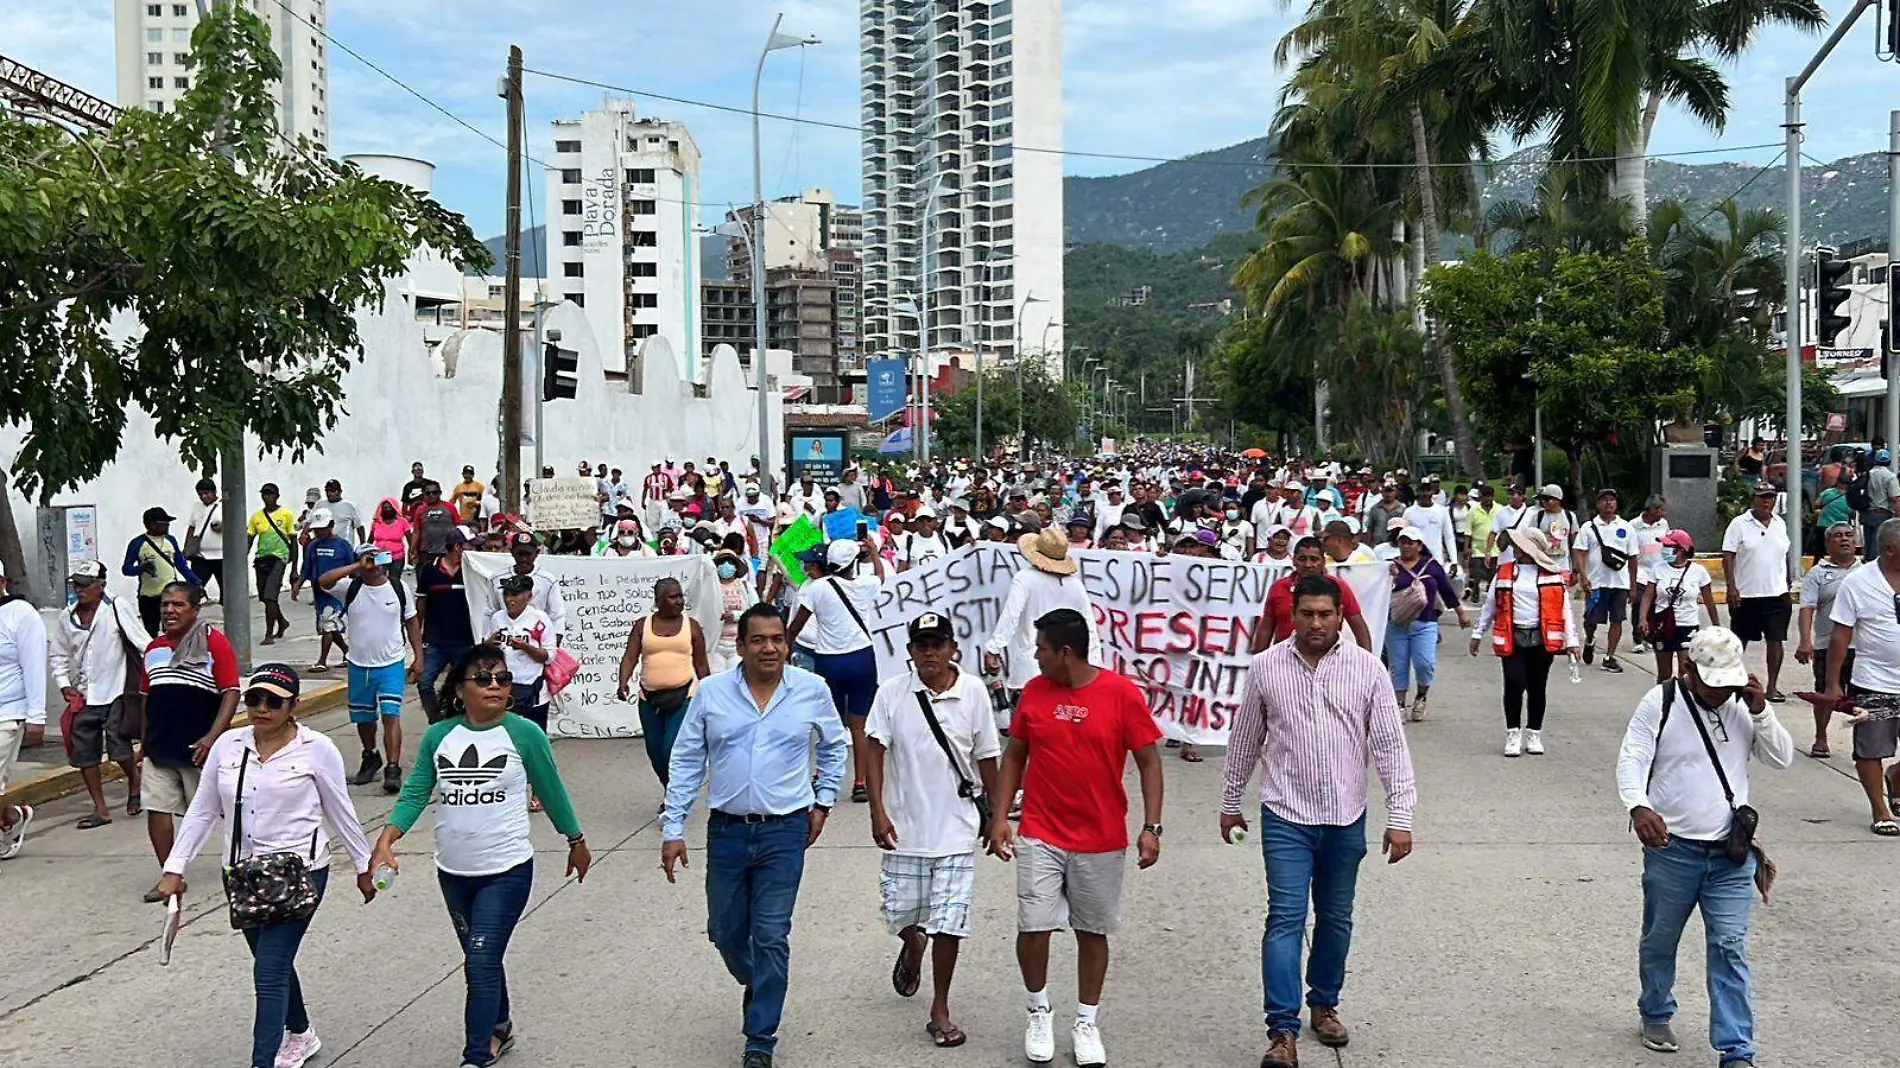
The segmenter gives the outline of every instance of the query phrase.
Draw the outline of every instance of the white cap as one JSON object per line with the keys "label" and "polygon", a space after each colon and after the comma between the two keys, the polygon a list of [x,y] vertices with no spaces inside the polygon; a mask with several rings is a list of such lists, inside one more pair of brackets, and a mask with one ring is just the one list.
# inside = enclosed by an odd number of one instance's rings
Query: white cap
{"label": "white cap", "polygon": [[332,513],[329,509],[319,508],[314,510],[309,514],[308,525],[312,530],[333,526],[335,521]]}
{"label": "white cap", "polygon": [[1743,661],[1743,645],[1734,632],[1724,627],[1708,626],[1699,628],[1689,642],[1686,650],[1703,683],[1717,688],[1740,687],[1748,686],[1749,676]]}
{"label": "white cap", "polygon": [[1283,490],[1304,491],[1305,487],[1300,481],[1294,480],[1286,483],[1280,488]]}
{"label": "white cap", "polygon": [[828,565],[834,568],[842,568],[852,565],[859,557],[862,547],[858,542],[840,539],[830,542],[826,552]]}
{"label": "white cap", "polygon": [[1546,484],[1538,493],[1539,498],[1549,498],[1563,501],[1565,496],[1563,489],[1559,484]]}
{"label": "white cap", "polygon": [[1425,540],[1423,531],[1415,526],[1405,525],[1398,530],[1398,538],[1410,540],[1423,544]]}
{"label": "white cap", "polygon": [[917,509],[910,517],[913,521],[928,518],[933,519],[937,518],[937,514],[935,510],[926,505]]}

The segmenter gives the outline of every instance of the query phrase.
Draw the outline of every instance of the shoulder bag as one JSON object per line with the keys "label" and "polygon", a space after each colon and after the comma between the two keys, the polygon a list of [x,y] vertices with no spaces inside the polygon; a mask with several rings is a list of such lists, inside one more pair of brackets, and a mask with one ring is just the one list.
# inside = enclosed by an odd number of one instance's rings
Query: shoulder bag
{"label": "shoulder bag", "polygon": [[936,716],[929,696],[922,690],[917,690],[915,695],[928,725],[937,743],[950,763],[953,773],[958,778],[958,796],[973,803],[979,823],[979,839],[987,844],[993,814],[989,800],[965,775]]}
{"label": "shoulder bag", "polygon": [[[1664,606],[1662,596],[1658,594],[1654,607],[1645,621],[1646,631],[1652,644],[1666,644],[1675,640],[1678,626],[1675,611],[1689,567],[1695,565],[1685,565],[1682,573],[1668,595],[1668,604]],[[1665,705],[1665,717],[1668,710]]]}
{"label": "shoulder bag", "polygon": [[[194,527],[188,534],[183,545],[182,550],[187,559],[199,556],[205,531]],[[221,498],[215,498],[207,507],[206,520],[207,527],[212,522],[221,506]]]}
{"label": "shoulder bag", "polygon": [[[232,818],[229,861],[222,874],[228,901],[232,928],[244,930],[304,920],[313,915],[320,901],[304,857],[284,851],[240,859],[239,854],[243,839],[244,785],[246,768],[253,752],[247,745],[241,759]],[[310,861],[316,861],[316,831],[312,833]]]}
{"label": "shoulder bag", "polygon": [[1603,565],[1610,572],[1619,572],[1628,566],[1629,553],[1611,547],[1604,535],[1602,525],[1594,518],[1591,523]]}
{"label": "shoulder bag", "polygon": [[[1738,866],[1744,865],[1752,852],[1766,859],[1753,841],[1759,824],[1759,812],[1749,805],[1736,805],[1733,792],[1710,735],[1691,699],[1685,698],[1705,750],[1710,760],[1732,814],[1730,826],[1725,841],[1725,855],[1730,862]],[[1659,749],[1663,729],[1668,720],[1675,693],[1681,684],[1678,680],[1671,680],[1665,687],[1665,699],[1656,734],[1656,744]],[[1649,777],[1653,783],[1654,756]]]}

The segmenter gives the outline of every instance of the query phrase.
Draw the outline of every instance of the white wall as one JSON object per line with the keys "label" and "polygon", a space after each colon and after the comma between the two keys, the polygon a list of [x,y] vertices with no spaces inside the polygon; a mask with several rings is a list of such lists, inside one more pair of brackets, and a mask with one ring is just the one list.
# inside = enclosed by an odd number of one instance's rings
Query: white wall
{"label": "white wall", "polygon": [[[325,438],[324,450],[299,464],[247,455],[246,482],[252,489],[269,480],[280,484],[287,508],[300,509],[305,489],[333,477],[343,482],[346,497],[365,511],[400,490],[412,461],[421,460],[430,476],[452,486],[464,464],[473,464],[484,480],[497,470],[498,408],[501,386],[501,335],[487,330],[460,331],[444,346],[454,353],[452,378],[439,377],[400,283],[393,283],[383,312],[358,315],[366,357],[345,377],[342,390],[348,412]],[[655,337],[642,349],[643,391],[637,395],[603,377],[601,355],[581,309],[566,303],[548,313],[547,326],[563,331],[562,346],[579,352],[579,398],[546,405],[546,462],[568,475],[581,460],[605,460],[635,478],[669,451],[684,459],[717,455],[743,471],[758,449],[757,393],[747,388],[735,351],[719,345],[707,371],[706,398],[681,379],[671,345]],[[117,574],[126,544],[139,533],[143,509],[159,504],[184,519],[196,501],[192,489],[198,475],[182,466],[175,447],[155,439],[150,419],[136,411],[129,415],[120,459],[89,484],[54,498],[54,502],[98,505],[100,553],[113,576],[112,590],[130,594],[133,581]],[[34,507],[9,488],[8,497],[27,550],[29,573],[37,574]],[[0,456],[10,465],[24,436],[19,428],[0,428]],[[770,414],[773,441],[783,438],[781,405],[774,396]],[[185,524],[181,521],[172,528],[182,542]],[[533,449],[527,448],[523,468],[528,473]]]}

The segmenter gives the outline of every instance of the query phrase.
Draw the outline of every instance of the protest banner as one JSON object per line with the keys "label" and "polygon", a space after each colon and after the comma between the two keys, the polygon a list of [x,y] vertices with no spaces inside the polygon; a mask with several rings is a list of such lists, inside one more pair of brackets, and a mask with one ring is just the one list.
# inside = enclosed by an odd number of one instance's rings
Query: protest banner
{"label": "protest banner", "polygon": [[[667,576],[680,580],[688,616],[701,624],[709,649],[718,637],[722,604],[711,556],[659,558],[577,557],[542,555],[536,567],[557,582],[568,614],[563,647],[578,659],[580,669],[572,683],[552,702],[548,733],[557,738],[627,738],[640,736],[636,703],[617,698],[618,666],[634,622],[653,611],[655,581]],[[503,554],[467,553],[464,557],[471,620],[478,640],[493,634],[492,613],[503,605],[496,583],[514,567],[512,558]],[[633,676],[637,700],[638,672]]]}
{"label": "protest banner", "polygon": [[802,563],[796,559],[796,554],[817,545],[823,544],[825,540],[824,534],[809,515],[801,514],[770,545],[769,554],[777,560],[794,586],[802,586],[807,579]]}
{"label": "protest banner", "polygon": [[[1158,726],[1167,737],[1199,744],[1225,745],[1230,720],[1238,708],[1256,633],[1275,572],[1265,565],[1174,555],[1081,550],[1072,552],[1112,668],[1142,688]],[[981,646],[995,628],[1015,572],[1028,564],[1016,550],[1004,547],[977,544],[883,580],[870,624],[882,679],[908,670],[905,629],[910,619],[927,610],[941,612],[953,621],[963,669],[980,672]],[[1354,586],[1377,654],[1383,642],[1390,581],[1384,565],[1352,566],[1338,577]]]}
{"label": "protest banner", "polygon": [[587,530],[598,528],[601,522],[597,482],[592,477],[566,477],[533,479],[529,481],[528,518],[535,530],[550,531],[569,529]]}

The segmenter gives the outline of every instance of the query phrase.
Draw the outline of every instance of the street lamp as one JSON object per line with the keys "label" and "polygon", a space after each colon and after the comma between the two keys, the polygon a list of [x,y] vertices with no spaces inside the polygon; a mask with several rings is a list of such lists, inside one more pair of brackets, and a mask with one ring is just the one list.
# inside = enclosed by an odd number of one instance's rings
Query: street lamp
{"label": "street lamp", "polygon": [[919,445],[919,459],[928,463],[930,453],[928,383],[930,374],[931,326],[929,319],[931,292],[935,285],[935,272],[931,259],[931,238],[934,231],[938,202],[947,195],[954,195],[957,191],[939,175],[926,198],[924,226],[924,243],[920,273],[920,301],[922,309],[919,319],[920,353],[923,372],[921,378],[922,409],[920,415],[923,430]]}
{"label": "street lamp", "polygon": [[1028,306],[1034,303],[1048,303],[1042,298],[1036,297],[1031,289],[1018,307],[1012,330],[1012,346],[1015,358],[1016,384],[1018,395],[1018,418],[1017,422],[1018,448],[1026,451],[1026,438],[1024,434],[1024,414],[1022,368],[1022,361],[1025,355],[1022,343],[1022,320]]}
{"label": "street lamp", "polygon": [[765,239],[760,120],[760,89],[765,61],[772,52],[819,44],[817,37],[795,37],[778,32],[784,16],[780,12],[775,17],[770,33],[758,59],[752,89],[752,135],[754,187],[752,239],[752,290],[755,324],[754,357],[758,399],[760,475],[763,492],[769,495],[776,493],[772,472],[766,349]]}
{"label": "street lamp", "polygon": [[[907,409],[911,403],[921,403],[926,396],[924,388],[923,361],[920,352],[916,384],[907,391]],[[891,307],[896,311],[918,319],[920,330],[922,326],[921,315],[918,301],[912,298],[904,297],[893,301]],[[913,458],[923,460],[920,432],[921,410],[911,421]],[[909,361],[907,357],[906,362],[908,367]]]}

